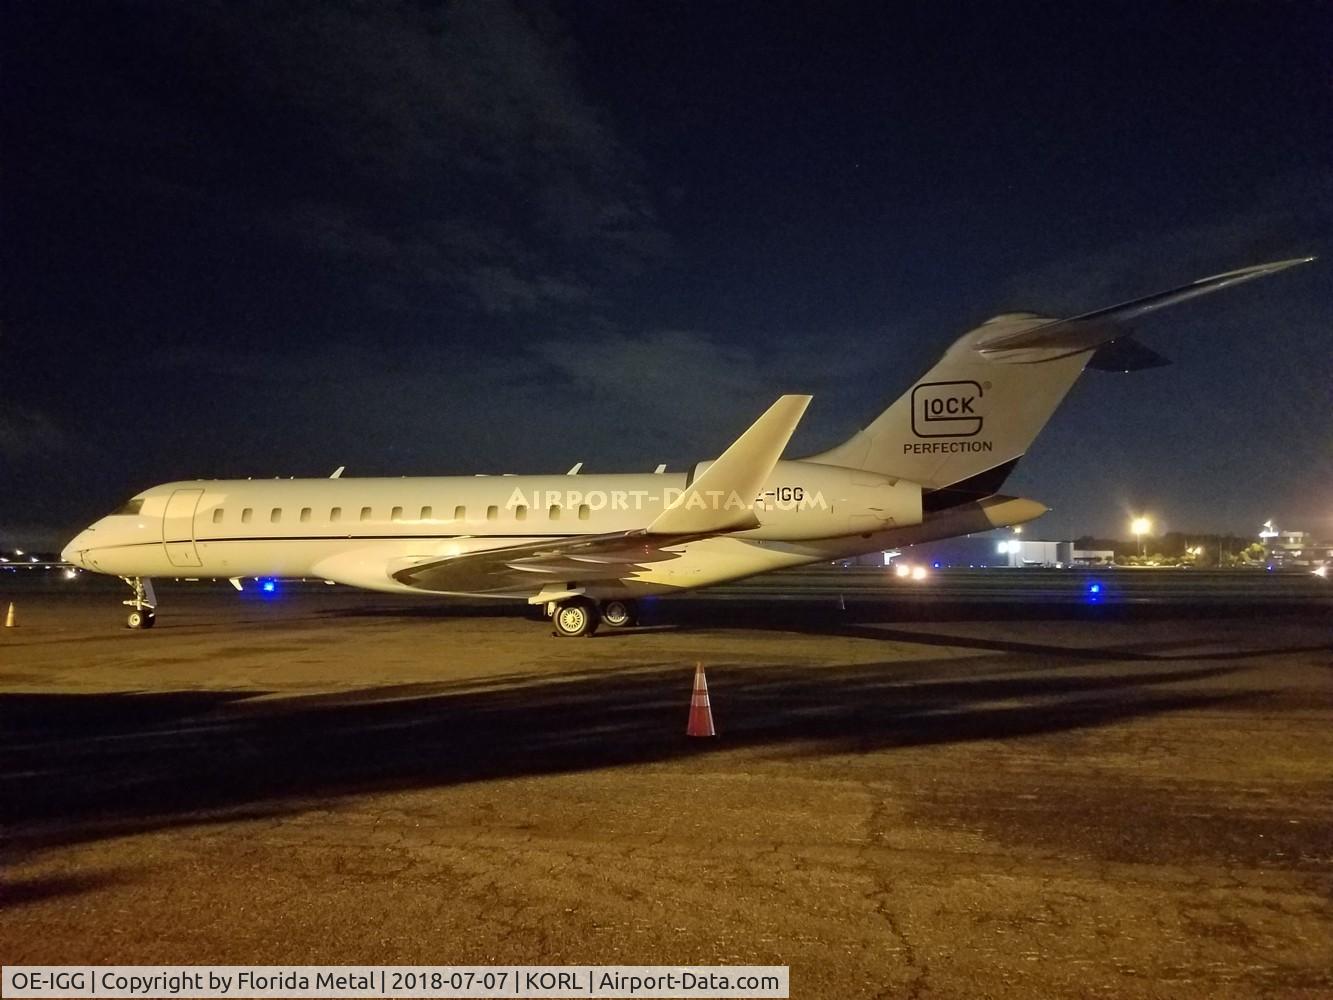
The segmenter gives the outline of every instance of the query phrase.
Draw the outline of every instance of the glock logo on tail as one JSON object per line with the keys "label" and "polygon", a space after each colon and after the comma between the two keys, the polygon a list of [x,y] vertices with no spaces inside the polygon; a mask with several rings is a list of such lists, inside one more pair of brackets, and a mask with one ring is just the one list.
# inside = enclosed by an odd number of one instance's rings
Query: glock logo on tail
{"label": "glock logo on tail", "polygon": [[981,385],[974,381],[920,383],[912,390],[912,431],[919,437],[970,437],[979,433],[984,425],[981,407],[983,392]]}

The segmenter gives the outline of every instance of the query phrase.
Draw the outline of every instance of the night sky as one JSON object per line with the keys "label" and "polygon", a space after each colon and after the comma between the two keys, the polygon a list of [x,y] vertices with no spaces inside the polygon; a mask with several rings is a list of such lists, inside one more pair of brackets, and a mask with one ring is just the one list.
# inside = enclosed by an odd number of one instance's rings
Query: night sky
{"label": "night sky", "polygon": [[1052,506],[1035,535],[1126,534],[1128,513],[1147,510],[1163,529],[1254,532],[1264,518],[1333,538],[1333,4],[1277,3],[970,5],[726,3],[74,3],[5,1],[1,37],[3,328],[0,332],[0,546],[54,544],[156,481],[205,477],[435,474],[646,470],[715,456],[781,392],[815,394],[789,457],[842,440],[901,393],[961,333],[999,311],[1081,312],[1252,263],[1318,253],[1322,261],[1144,319],[1136,329],[1175,365],[1132,375],[1086,374],[1004,489]]}

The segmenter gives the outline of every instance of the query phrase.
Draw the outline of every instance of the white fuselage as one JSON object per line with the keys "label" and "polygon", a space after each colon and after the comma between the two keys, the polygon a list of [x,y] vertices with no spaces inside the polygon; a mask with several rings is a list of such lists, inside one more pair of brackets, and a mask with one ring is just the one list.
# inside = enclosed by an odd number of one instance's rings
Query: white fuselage
{"label": "white fuselage", "polygon": [[[424,558],[442,558],[554,538],[640,530],[680,496],[692,478],[680,473],[623,475],[505,476],[188,481],[163,484],[140,494],[126,511],[106,516],[79,534],[64,550],[66,560],[93,571],[127,577],[308,577],[386,592],[423,593],[389,576],[389,567]],[[920,487],[873,473],[802,462],[778,462],[759,498],[708,497],[716,505],[741,504],[754,511],[759,527],[673,545],[677,558],[646,564],[616,583],[599,582],[587,591],[594,596],[636,596],[696,588],[772,570],[918,540],[955,534],[1030,519],[1045,509],[1030,501],[1008,501],[1027,507],[990,510],[959,528],[954,520],[922,522]],[[535,580],[531,589],[467,590],[488,596],[533,598],[540,588]]]}

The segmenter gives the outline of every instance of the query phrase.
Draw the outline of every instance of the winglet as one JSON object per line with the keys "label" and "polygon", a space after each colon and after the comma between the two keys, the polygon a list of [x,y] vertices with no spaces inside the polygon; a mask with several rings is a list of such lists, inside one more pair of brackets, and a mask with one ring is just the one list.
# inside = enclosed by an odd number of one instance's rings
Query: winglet
{"label": "winglet", "polygon": [[684,491],[680,497],[647,527],[648,534],[708,533],[741,530],[758,524],[751,506],[780,457],[811,399],[810,395],[783,395]]}

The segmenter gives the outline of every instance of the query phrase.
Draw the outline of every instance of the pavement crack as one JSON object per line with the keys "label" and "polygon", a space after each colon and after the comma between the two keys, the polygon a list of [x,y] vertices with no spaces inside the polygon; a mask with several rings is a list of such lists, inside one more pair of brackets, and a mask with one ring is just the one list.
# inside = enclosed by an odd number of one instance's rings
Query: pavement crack
{"label": "pavement crack", "polygon": [[877,863],[885,843],[884,830],[888,815],[887,805],[881,790],[868,783],[865,788],[870,798],[871,808],[867,818],[865,839],[860,854],[864,872],[870,880],[871,888],[865,895],[866,900],[883,923],[896,947],[890,948],[901,955],[904,966],[911,973],[905,994],[897,984],[886,984],[875,996],[876,1000],[888,1000],[905,997],[909,1000],[916,1000],[925,994],[929,983],[929,967],[920,956],[916,947],[893,908],[895,892],[889,881],[886,871]]}

